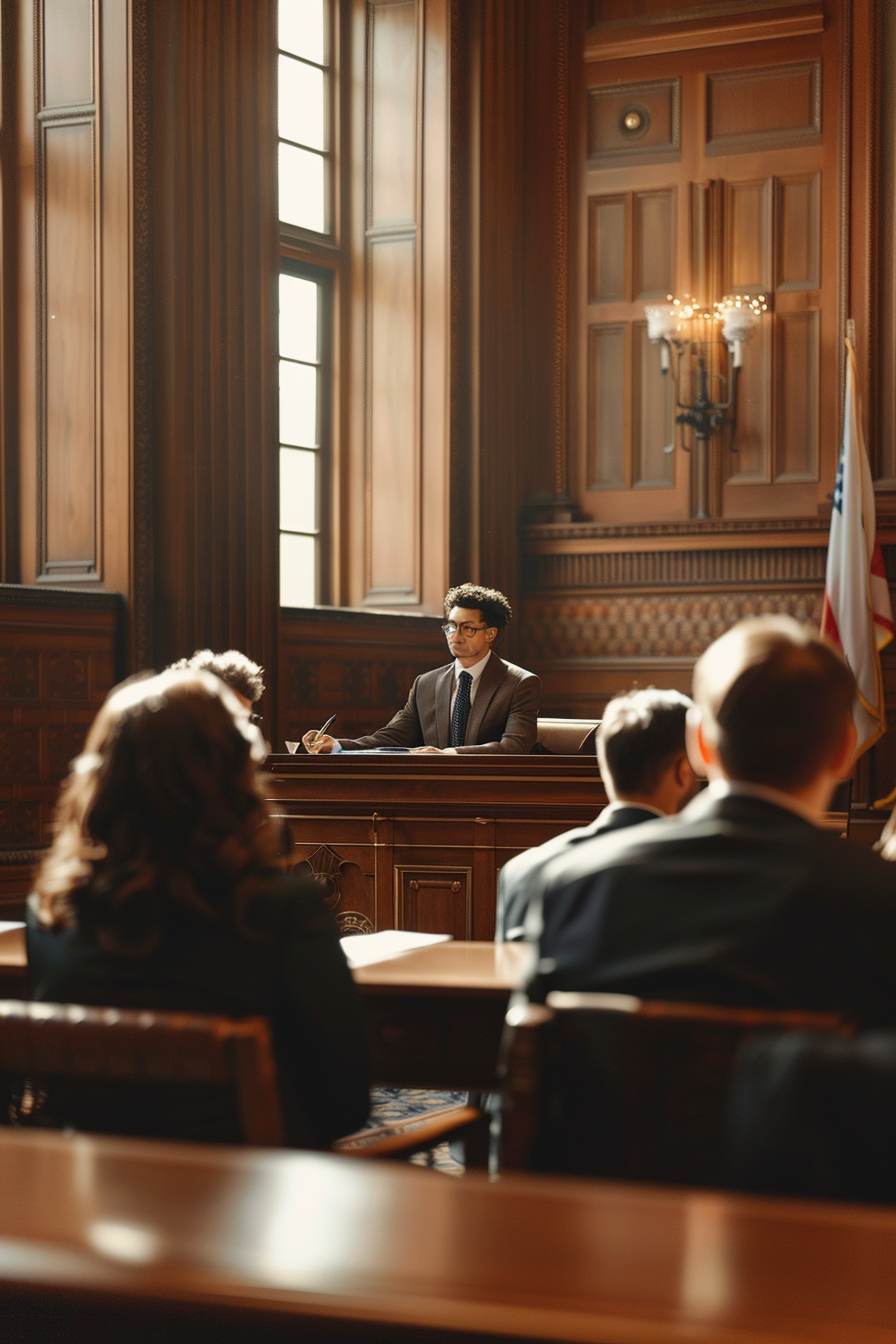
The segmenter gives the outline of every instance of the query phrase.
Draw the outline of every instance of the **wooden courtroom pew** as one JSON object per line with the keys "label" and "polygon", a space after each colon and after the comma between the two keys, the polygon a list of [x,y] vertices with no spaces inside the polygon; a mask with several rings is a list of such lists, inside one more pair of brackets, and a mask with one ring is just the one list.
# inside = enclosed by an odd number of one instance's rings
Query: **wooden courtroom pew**
{"label": "wooden courtroom pew", "polygon": [[436,1340],[535,1339],[627,1344],[878,1344],[896,1338],[896,1211],[530,1176],[449,1178],[433,1172],[320,1155],[0,1131],[0,1335],[6,1344],[46,1339],[58,1344],[115,1339],[135,1344],[163,1339],[169,1344],[254,1344],[269,1340]]}

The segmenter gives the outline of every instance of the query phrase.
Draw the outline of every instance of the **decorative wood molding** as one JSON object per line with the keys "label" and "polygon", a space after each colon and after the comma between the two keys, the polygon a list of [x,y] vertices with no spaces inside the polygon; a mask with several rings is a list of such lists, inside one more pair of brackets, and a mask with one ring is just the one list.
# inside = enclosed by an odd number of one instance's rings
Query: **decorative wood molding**
{"label": "decorative wood molding", "polygon": [[765,589],[782,585],[816,589],[824,583],[826,547],[792,547],[715,550],[657,550],[650,552],[626,551],[606,553],[542,555],[532,558],[528,567],[529,587],[538,591],[582,589],[608,591],[616,589],[626,591],[668,589],[729,591],[733,588]]}
{"label": "decorative wood molding", "polygon": [[[659,80],[597,86],[588,88],[588,159],[590,167],[606,167],[620,163],[632,163],[641,160],[653,162],[681,157],[681,79],[678,75]],[[664,113],[668,120],[668,136],[664,139],[656,134],[651,134],[654,117]],[[635,132],[629,132],[622,122],[629,111],[641,119]],[[616,136],[612,143],[604,143],[615,128]]]}
{"label": "decorative wood molding", "polygon": [[[707,128],[706,155],[719,155],[757,151],[767,148],[796,147],[820,142],[822,129],[822,77],[820,60],[707,74],[706,78]],[[720,132],[715,126],[715,105],[718,90],[767,84],[765,103],[773,96],[775,83],[801,78],[808,82],[808,117],[803,125],[750,126],[744,121],[742,129]],[[739,112],[750,107],[749,99],[737,99]]]}
{"label": "decorative wood molding", "polygon": [[153,630],[153,481],[152,458],[152,292],[150,210],[150,113],[149,86],[151,0],[132,0],[132,172],[133,396],[133,542],[130,641],[131,665],[138,670],[154,666]]}
{"label": "decorative wood molding", "polygon": [[614,24],[596,25],[587,32],[585,48],[585,61],[606,61],[646,57],[710,47],[768,40],[777,41],[824,32],[824,4],[817,0],[815,3],[791,5],[784,9],[731,4],[704,7],[699,17],[670,22],[662,18],[642,18],[636,27],[622,27]]}
{"label": "decorative wood molding", "polygon": [[526,655],[529,667],[556,669],[559,663],[598,667],[609,660],[627,667],[637,659],[695,658],[736,622],[748,616],[784,613],[802,622],[820,623],[823,592],[817,587],[811,592],[784,591],[657,594],[652,597],[623,595],[529,598],[525,605]]}
{"label": "decorative wood molding", "polygon": [[36,587],[22,585],[0,584],[0,608],[7,606],[38,607],[65,607],[82,609],[123,611],[123,598],[121,594],[109,592],[91,592],[46,586]]}
{"label": "decorative wood molding", "polygon": [[557,118],[555,176],[556,246],[556,283],[555,340],[553,382],[554,436],[554,487],[557,498],[563,497],[566,491],[567,409],[567,352],[569,276],[568,259],[568,129],[569,125],[568,108],[569,20],[567,0],[560,0],[557,10]]}

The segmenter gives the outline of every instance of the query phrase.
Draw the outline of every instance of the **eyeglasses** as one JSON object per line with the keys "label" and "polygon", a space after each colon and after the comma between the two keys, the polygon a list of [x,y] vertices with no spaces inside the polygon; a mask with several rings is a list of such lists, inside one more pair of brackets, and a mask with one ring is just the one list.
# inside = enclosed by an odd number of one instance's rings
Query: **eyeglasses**
{"label": "eyeglasses", "polygon": [[249,722],[254,726],[260,726],[263,722],[263,717],[256,713],[251,713],[249,716]]}
{"label": "eyeglasses", "polygon": [[442,631],[448,638],[452,635],[459,629],[461,633],[464,637],[471,638],[478,631],[488,628],[486,624],[475,626],[469,623],[465,623],[459,626],[452,621],[441,626]]}

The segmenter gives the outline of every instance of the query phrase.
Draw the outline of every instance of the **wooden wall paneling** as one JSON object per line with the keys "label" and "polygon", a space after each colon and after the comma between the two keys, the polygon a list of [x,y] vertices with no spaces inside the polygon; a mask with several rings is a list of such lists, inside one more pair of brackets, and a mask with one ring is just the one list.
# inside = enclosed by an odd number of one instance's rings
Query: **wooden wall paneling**
{"label": "wooden wall paneling", "polygon": [[343,737],[358,736],[382,727],[405,702],[415,676],[449,662],[445,643],[437,618],[339,611],[323,608],[302,613],[285,610],[281,627],[279,720],[283,738],[272,740],[275,750],[284,750],[283,739],[298,741],[310,727],[318,727],[335,711],[339,715],[332,731]]}
{"label": "wooden wall paneling", "polygon": [[626,193],[614,195],[590,197],[587,203],[588,233],[588,304],[625,301],[629,291],[630,254],[628,244],[631,237],[631,222],[629,218],[629,197]]}
{"label": "wooden wall paneling", "polygon": [[97,117],[98,92],[96,63],[98,8],[91,0],[44,0],[36,7],[37,219],[37,277],[36,556],[31,567],[34,579],[99,578],[102,572],[101,538],[98,523],[99,450],[97,341],[100,328],[97,262],[100,248],[98,208]]}
{"label": "wooden wall paneling", "polygon": [[19,246],[18,192],[11,189],[11,183],[19,180],[19,147],[16,136],[18,121],[16,102],[18,88],[19,14],[15,8],[0,8],[0,176],[3,186],[0,196],[0,265],[4,279],[0,287],[0,373],[4,393],[0,400],[0,582],[15,583],[20,576],[18,405],[19,334],[17,320],[18,308]]}
{"label": "wooden wall paneling", "polygon": [[633,266],[632,298],[637,302],[664,301],[674,287],[676,247],[676,193],[674,189],[634,192],[632,200]]}
{"label": "wooden wall paneling", "polygon": [[15,917],[30,888],[34,865],[47,843],[58,787],[71,759],[79,753],[88,727],[108,691],[122,675],[122,601],[114,594],[87,594],[0,586],[0,911]]}
{"label": "wooden wall paneling", "polygon": [[896,217],[896,7],[885,4],[879,6],[875,48],[879,54],[879,80],[876,98],[869,114],[869,124],[875,128],[875,160],[872,165],[872,175],[877,184],[872,252],[874,287],[877,297],[876,340],[868,346],[874,362],[874,393],[870,399],[869,411],[873,413],[876,433],[869,437],[872,471],[878,482],[889,491],[896,490],[896,229],[893,224]]}
{"label": "wooden wall paneling", "polygon": [[6,321],[15,334],[15,357],[4,361],[7,387],[16,386],[16,395],[6,398],[5,422],[15,424],[15,464],[8,463],[19,497],[17,565],[7,557],[7,575],[26,582],[89,583],[128,593],[130,569],[131,350],[131,107],[129,7],[126,0],[44,0],[36,6],[18,5],[14,75],[7,74],[17,95],[13,112],[16,170],[5,213],[16,215],[10,235],[19,288],[4,295]]}
{"label": "wooden wall paneling", "polygon": [[779,313],[777,317],[776,346],[777,365],[775,383],[786,392],[777,397],[777,416],[775,438],[775,481],[812,481],[817,479],[818,467],[819,337],[819,315],[817,311]]}
{"label": "wooden wall paneling", "polygon": [[591,326],[588,332],[588,459],[589,484],[591,489],[622,487],[629,485],[630,450],[626,428],[627,412],[625,392],[628,385],[626,374],[626,328],[618,323]]}
{"label": "wooden wall paneling", "polygon": [[705,152],[709,155],[821,143],[821,63],[816,61],[711,73],[707,81],[707,132]]}
{"label": "wooden wall paneling", "polygon": [[351,322],[363,335],[352,344],[350,422],[347,548],[348,599],[356,605],[438,611],[448,585],[448,451],[450,410],[448,373],[450,293],[449,222],[449,7],[446,0],[424,6],[420,0],[356,0],[351,10],[354,71],[353,153],[367,168],[353,183]]}
{"label": "wooden wall paneling", "polygon": [[626,162],[675,160],[680,157],[681,139],[681,79],[674,76],[660,81],[642,81],[589,88],[588,94],[588,153],[591,166],[607,166],[614,161]]}
{"label": "wooden wall paneling", "polygon": [[724,2],[696,6],[676,0],[653,0],[635,5],[629,0],[594,0],[585,49],[587,59],[623,60],[759,41],[768,42],[823,32],[826,9],[822,0],[800,4],[795,0],[753,0],[732,5]]}
{"label": "wooden wall paneling", "polygon": [[778,293],[819,289],[821,272],[820,172],[816,172],[779,177],[775,184],[776,289]]}
{"label": "wooden wall paneling", "polygon": [[421,496],[420,303],[419,250],[422,129],[421,84],[422,9],[416,0],[368,0],[367,61],[367,242],[365,264],[367,279],[367,460],[365,494],[368,502],[365,603],[421,603]]}
{"label": "wooden wall paneling", "polygon": [[152,353],[151,428],[153,455],[153,660],[160,665],[203,646],[241,648],[267,670],[266,727],[276,736],[278,594],[276,306],[277,282],[275,4],[223,5],[214,0],[154,0],[150,12],[151,181],[148,201],[152,275]]}
{"label": "wooden wall paneling", "polygon": [[668,377],[664,377],[658,360],[656,347],[647,339],[647,322],[633,322],[631,328],[632,352],[632,484],[642,488],[669,488],[674,482],[674,455],[669,449],[673,443],[675,432],[672,387]]}

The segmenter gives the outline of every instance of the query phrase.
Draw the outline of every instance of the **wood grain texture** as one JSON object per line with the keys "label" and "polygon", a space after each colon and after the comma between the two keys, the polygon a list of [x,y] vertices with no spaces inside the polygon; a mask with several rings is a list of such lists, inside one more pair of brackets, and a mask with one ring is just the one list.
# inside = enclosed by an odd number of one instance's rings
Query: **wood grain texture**
{"label": "wood grain texture", "polygon": [[265,668],[269,690],[265,709],[272,732],[276,715],[278,452],[276,386],[277,240],[274,136],[275,6],[199,0],[188,5],[162,0],[150,12],[150,190],[147,202],[151,243],[152,358],[151,429],[153,484],[152,512],[153,562],[151,657],[158,666],[203,646],[241,649]]}
{"label": "wood grain texture", "polygon": [[27,589],[3,585],[0,589],[0,908],[19,911],[31,885],[34,862],[41,847],[49,843],[49,831],[59,783],[68,771],[69,762],[80,752],[87,729],[108,691],[122,675],[122,600],[116,595]]}

